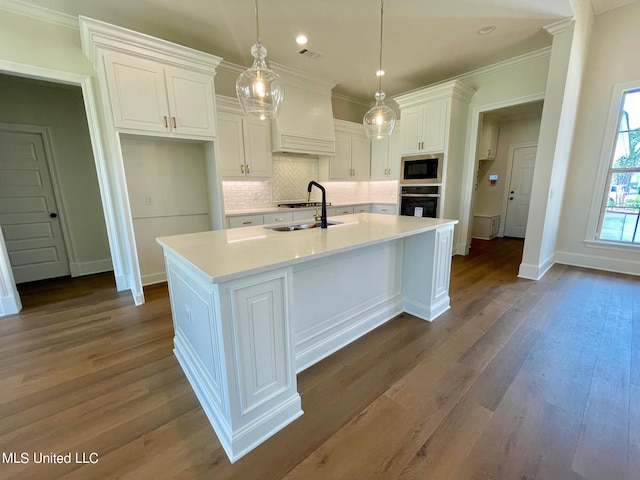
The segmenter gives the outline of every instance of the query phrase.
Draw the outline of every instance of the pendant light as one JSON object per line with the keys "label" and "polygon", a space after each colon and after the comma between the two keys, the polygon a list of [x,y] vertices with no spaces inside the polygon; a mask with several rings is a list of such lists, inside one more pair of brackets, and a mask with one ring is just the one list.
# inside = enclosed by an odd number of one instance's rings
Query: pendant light
{"label": "pendant light", "polygon": [[254,58],[253,64],[239,76],[236,82],[236,93],[244,112],[258,117],[262,119],[276,118],[284,96],[284,89],[280,83],[278,74],[268,67],[266,61],[267,50],[260,42],[258,0],[255,0],[255,7],[257,42],[251,47],[251,53]]}
{"label": "pendant light", "polygon": [[380,41],[380,57],[379,70],[377,73],[379,80],[378,90],[375,95],[376,104],[366,113],[363,119],[364,128],[368,138],[387,136],[391,135],[395,126],[397,117],[394,111],[384,104],[385,94],[381,87],[383,72],[382,67],[383,24],[384,8],[384,0],[381,0]]}

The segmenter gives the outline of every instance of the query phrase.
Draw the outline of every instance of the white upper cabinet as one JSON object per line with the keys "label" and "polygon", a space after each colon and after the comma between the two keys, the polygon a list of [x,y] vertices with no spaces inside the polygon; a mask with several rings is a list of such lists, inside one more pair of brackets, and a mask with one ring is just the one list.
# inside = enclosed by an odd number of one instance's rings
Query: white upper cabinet
{"label": "white upper cabinet", "polygon": [[495,159],[496,155],[498,141],[499,129],[498,125],[492,121],[483,121],[482,131],[480,136],[478,150],[478,160],[491,160]]}
{"label": "white upper cabinet", "polygon": [[322,180],[336,180],[363,181],[370,180],[370,169],[371,147],[370,142],[366,136],[363,128],[361,124],[339,120],[334,120],[336,130],[335,134],[336,142],[336,155],[329,157],[321,157],[320,162],[320,175]]}
{"label": "white upper cabinet", "polygon": [[96,20],[81,16],[79,22],[82,50],[97,71],[101,94],[109,126],[120,132],[127,133],[202,140],[211,140],[216,138],[214,77],[221,58],[180,45]]}
{"label": "white upper cabinet", "polygon": [[216,135],[214,108],[214,95],[213,76],[199,72],[167,66],[155,61],[116,52],[105,52],[104,59],[109,96],[116,128],[134,133],[141,132],[154,132],[162,134],[190,137],[212,138]]}
{"label": "white upper cabinet", "polygon": [[408,108],[402,111],[401,119],[402,141],[402,155],[410,155],[424,153],[431,153],[442,152],[445,146],[448,108],[448,101],[444,99],[426,103]]}
{"label": "white upper cabinet", "polygon": [[400,144],[401,140],[400,129],[396,128],[390,137],[373,138],[371,141],[371,180],[398,180],[401,160],[400,149]]}
{"label": "white upper cabinet", "polygon": [[[270,121],[247,116],[243,114],[226,111],[218,111],[218,140],[220,157],[217,162],[219,174],[224,178],[247,179],[267,178],[272,176],[271,129]],[[218,97],[218,104],[224,103],[237,104],[237,100]]]}

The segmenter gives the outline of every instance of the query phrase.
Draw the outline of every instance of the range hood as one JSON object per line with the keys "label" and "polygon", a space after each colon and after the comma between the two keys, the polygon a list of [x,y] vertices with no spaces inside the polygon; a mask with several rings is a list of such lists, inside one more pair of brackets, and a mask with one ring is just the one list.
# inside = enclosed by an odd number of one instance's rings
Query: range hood
{"label": "range hood", "polygon": [[279,75],[285,90],[284,100],[277,118],[272,121],[272,148],[274,153],[291,153],[313,155],[335,155],[335,134],[331,98],[331,92],[335,84],[327,81],[314,78],[305,73],[269,61],[271,66]]}

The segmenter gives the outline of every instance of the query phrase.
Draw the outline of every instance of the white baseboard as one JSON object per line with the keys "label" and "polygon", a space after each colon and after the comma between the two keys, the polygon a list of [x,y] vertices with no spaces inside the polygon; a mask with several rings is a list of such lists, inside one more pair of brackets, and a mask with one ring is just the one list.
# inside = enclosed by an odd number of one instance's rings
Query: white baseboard
{"label": "white baseboard", "polygon": [[111,271],[113,270],[111,259],[107,258],[108,259],[104,259],[87,262],[73,262],[69,264],[70,268],[71,276],[75,277],[99,273]]}
{"label": "white baseboard", "polygon": [[555,253],[545,260],[545,261],[538,265],[533,264],[521,263],[519,269],[518,277],[536,281],[542,278],[547,271],[556,263],[555,259],[557,255]]}
{"label": "white baseboard", "polygon": [[0,297],[0,316],[12,315],[17,313],[21,310],[22,306],[19,296],[15,296],[11,295],[11,296]]}
{"label": "white baseboard", "polygon": [[625,274],[636,275],[640,275],[640,261],[625,259],[618,259],[607,256],[606,257],[595,255],[578,254],[569,252],[556,252],[556,261],[561,264],[606,271]]}
{"label": "white baseboard", "polygon": [[143,275],[141,278],[143,287],[146,286],[155,284],[165,282],[167,281],[167,277],[166,272],[159,272],[159,273]]}

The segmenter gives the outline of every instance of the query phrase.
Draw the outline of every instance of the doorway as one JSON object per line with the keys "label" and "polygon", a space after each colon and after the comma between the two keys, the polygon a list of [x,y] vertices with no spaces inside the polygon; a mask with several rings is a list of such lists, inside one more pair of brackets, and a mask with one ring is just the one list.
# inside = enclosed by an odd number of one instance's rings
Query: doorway
{"label": "doorway", "polygon": [[0,84],[3,97],[3,108],[0,112],[0,149],[0,224],[2,228],[0,268],[6,291],[0,291],[3,302],[0,315],[19,312],[20,302],[16,284],[60,276],[81,276],[113,270],[113,266],[94,154],[92,139],[90,135],[83,90],[80,86],[7,74],[0,74]]}
{"label": "doorway", "polygon": [[[512,105],[478,113],[478,126],[486,122],[498,126],[498,134],[496,154],[491,159],[475,160],[475,178],[470,210],[474,225],[488,219],[498,224],[496,229],[491,228],[491,234],[483,237],[488,238],[509,236],[517,238],[524,238],[526,234],[526,225],[528,210],[528,201],[530,197],[536,147],[540,130],[543,101],[539,100],[520,104]],[[467,245],[471,245],[471,237],[484,238],[475,234],[470,230]],[[478,139],[484,132],[478,128]],[[515,170],[513,159],[517,153]]]}

